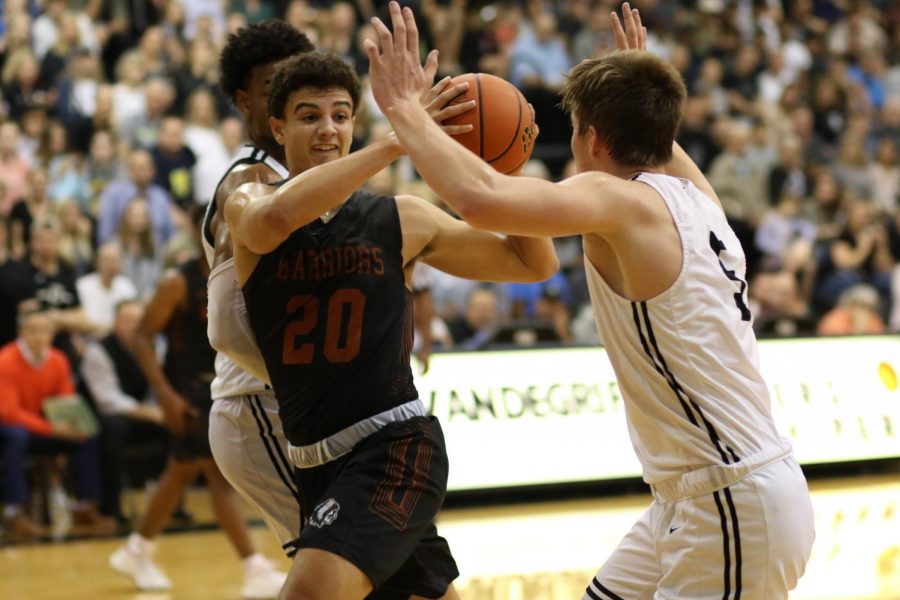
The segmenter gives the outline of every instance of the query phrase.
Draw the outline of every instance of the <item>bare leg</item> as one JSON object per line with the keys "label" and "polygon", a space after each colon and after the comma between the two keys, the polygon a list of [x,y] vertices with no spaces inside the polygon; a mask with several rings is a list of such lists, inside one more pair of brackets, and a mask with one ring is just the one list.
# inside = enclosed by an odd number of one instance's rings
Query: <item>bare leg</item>
{"label": "bare leg", "polygon": [[255,553],[255,549],[247,528],[240,511],[240,501],[237,493],[225,479],[212,459],[203,459],[200,464],[206,478],[212,499],[214,511],[218,522],[242,559],[247,558]]}
{"label": "bare leg", "polygon": [[296,555],[281,593],[278,600],[362,600],[373,588],[372,584],[364,573],[351,563],[342,557],[333,553],[313,548],[302,548]]}
{"label": "bare leg", "polygon": [[156,490],[151,499],[138,532],[146,539],[153,539],[162,531],[180,501],[184,489],[197,475],[199,466],[196,461],[180,461],[170,458]]}

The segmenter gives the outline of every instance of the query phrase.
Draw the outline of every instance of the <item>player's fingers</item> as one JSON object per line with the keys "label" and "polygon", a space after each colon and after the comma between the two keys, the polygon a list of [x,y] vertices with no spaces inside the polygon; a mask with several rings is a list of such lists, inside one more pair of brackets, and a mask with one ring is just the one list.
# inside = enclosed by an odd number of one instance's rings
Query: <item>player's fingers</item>
{"label": "player's fingers", "polygon": [[628,2],[624,3],[622,8],[625,31],[629,49],[635,49],[637,46],[637,37],[634,19],[634,13]]}
{"label": "player's fingers", "polygon": [[371,39],[367,39],[363,41],[363,46],[364,50],[368,56],[370,65],[370,72],[373,65],[379,62],[380,56],[377,44]]}
{"label": "player's fingers", "polygon": [[406,29],[406,44],[407,50],[415,56],[418,56],[419,46],[419,34],[412,9],[408,7],[404,7],[402,14]]}
{"label": "player's fingers", "polygon": [[610,19],[611,29],[615,39],[616,46],[619,50],[623,50],[627,49],[627,40],[620,18],[616,12],[611,12]]}
{"label": "player's fingers", "polygon": [[474,129],[473,125],[469,124],[462,125],[452,125],[454,126],[442,125],[441,127],[444,132],[452,136],[459,135],[470,132]]}
{"label": "player's fingers", "polygon": [[393,38],[391,33],[383,22],[377,17],[373,17],[371,22],[373,27],[380,42],[382,54],[391,55],[393,52]]}
{"label": "player's fingers", "polygon": [[393,34],[393,47],[395,51],[401,51],[406,48],[407,44],[406,40],[407,36],[407,32],[406,27],[400,6],[398,2],[392,0],[389,4],[389,9]]}
{"label": "player's fingers", "polygon": [[449,104],[435,111],[433,117],[438,122],[463,114],[472,110],[475,108],[476,104],[474,100],[453,104]]}
{"label": "player's fingers", "polygon": [[422,98],[422,103],[426,105],[432,104],[448,86],[451,80],[451,76],[446,76],[435,84],[426,92]]}
{"label": "player's fingers", "polygon": [[437,73],[438,67],[438,59],[439,53],[436,49],[429,52],[424,65],[423,68],[427,81],[433,81]]}
{"label": "player's fingers", "polygon": [[634,17],[635,32],[636,38],[636,45],[637,49],[643,50],[646,48],[645,27],[643,27],[639,11],[638,9],[633,9],[632,13]]}
{"label": "player's fingers", "polygon": [[453,100],[466,92],[468,88],[468,82],[462,82],[448,87],[441,92],[437,98],[436,105],[443,107]]}

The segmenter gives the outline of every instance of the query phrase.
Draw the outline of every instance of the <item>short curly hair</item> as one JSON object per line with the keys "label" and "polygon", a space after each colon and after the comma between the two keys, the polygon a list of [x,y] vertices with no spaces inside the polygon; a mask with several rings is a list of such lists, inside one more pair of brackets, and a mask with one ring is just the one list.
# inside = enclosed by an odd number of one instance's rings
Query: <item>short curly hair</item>
{"label": "short curly hair", "polygon": [[225,46],[220,54],[221,88],[233,103],[238,90],[246,90],[249,84],[252,69],[262,65],[267,65],[290,57],[297,54],[313,51],[315,47],[306,35],[284,21],[272,19],[244,27],[229,35]]}
{"label": "short curly hair", "polygon": [[361,96],[361,88],[359,80],[351,67],[334,52],[318,51],[294,56],[280,63],[273,78],[270,91],[268,111],[270,116],[280,119],[285,118],[285,106],[291,94],[305,87],[320,89],[341,88],[346,90],[351,97],[354,115],[358,107]]}

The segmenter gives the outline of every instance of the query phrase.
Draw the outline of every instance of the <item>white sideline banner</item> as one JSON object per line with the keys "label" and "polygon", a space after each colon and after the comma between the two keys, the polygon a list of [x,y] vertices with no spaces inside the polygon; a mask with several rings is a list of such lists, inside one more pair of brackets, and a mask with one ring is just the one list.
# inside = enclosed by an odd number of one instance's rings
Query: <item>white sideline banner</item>
{"label": "white sideline banner", "polygon": [[[417,375],[416,384],[426,406],[441,419],[450,459],[449,491],[459,491],[640,477],[640,467],[628,437],[622,398],[610,363],[603,348],[555,348],[434,354],[427,375]],[[821,338],[760,341],[761,368],[770,388],[773,413],[781,433],[793,439],[796,455],[802,464],[868,460],[900,456],[900,336]]]}

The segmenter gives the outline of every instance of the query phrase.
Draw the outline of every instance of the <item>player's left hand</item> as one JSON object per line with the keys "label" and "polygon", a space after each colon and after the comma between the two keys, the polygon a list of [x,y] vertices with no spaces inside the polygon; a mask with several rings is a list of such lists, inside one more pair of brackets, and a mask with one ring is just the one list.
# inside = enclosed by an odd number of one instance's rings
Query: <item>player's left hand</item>
{"label": "player's left hand", "polygon": [[610,14],[611,29],[616,41],[616,46],[618,50],[646,50],[647,44],[647,28],[643,27],[638,9],[633,9],[628,2],[623,2],[622,7],[623,16],[621,20],[615,11]]}
{"label": "player's left hand", "polygon": [[383,112],[390,118],[391,111],[406,102],[419,102],[432,86],[434,72],[432,65],[436,71],[437,51],[432,51],[426,61],[427,72],[419,62],[419,34],[412,11],[408,6],[402,9],[396,1],[391,1],[389,7],[393,34],[379,18],[373,18],[372,23],[381,46],[381,51],[373,40],[365,40],[364,48],[368,55],[370,63],[370,85],[376,101]]}
{"label": "player's left hand", "polygon": [[454,99],[465,93],[468,88],[468,82],[453,84],[449,76],[441,80],[430,89],[422,99],[422,103],[433,120],[449,135],[457,135],[467,133],[473,129],[472,124],[456,125],[444,125],[444,121],[474,109],[476,104],[474,100],[450,104]]}

